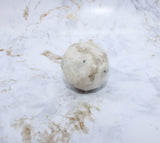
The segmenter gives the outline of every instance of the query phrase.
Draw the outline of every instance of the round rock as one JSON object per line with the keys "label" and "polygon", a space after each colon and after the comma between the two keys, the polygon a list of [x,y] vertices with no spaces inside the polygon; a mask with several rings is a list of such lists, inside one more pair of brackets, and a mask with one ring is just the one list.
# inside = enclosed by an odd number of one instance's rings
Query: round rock
{"label": "round rock", "polygon": [[62,60],[61,66],[66,80],[67,82],[76,88],[81,89],[79,90],[87,91],[98,88],[99,87],[105,83],[106,81],[108,70],[109,72],[108,60],[107,56],[104,50],[96,44],[92,42],[80,42],[82,43],[77,43],[73,44],[68,48],[63,57]]}

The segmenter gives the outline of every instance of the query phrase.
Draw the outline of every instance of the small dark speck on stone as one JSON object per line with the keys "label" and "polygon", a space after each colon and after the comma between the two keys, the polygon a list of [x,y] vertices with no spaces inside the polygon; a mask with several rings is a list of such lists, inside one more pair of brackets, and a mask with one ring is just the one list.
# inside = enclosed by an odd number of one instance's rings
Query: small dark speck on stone
{"label": "small dark speck on stone", "polygon": [[83,64],[84,63],[87,61],[83,60]]}
{"label": "small dark speck on stone", "polygon": [[106,73],[106,70],[104,70],[104,73]]}

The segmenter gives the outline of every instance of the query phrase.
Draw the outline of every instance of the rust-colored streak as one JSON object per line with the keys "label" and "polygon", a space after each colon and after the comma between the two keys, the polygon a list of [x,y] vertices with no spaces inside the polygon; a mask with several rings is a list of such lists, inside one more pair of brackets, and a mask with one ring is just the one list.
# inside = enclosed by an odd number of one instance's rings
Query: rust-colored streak
{"label": "rust-colored streak", "polygon": [[145,22],[148,23],[148,19],[149,18],[145,17]]}
{"label": "rust-colored streak", "polygon": [[0,52],[3,52],[4,50],[5,49],[0,49]]}
{"label": "rust-colored streak", "polygon": [[53,52],[47,51],[45,51],[41,54],[46,57],[52,61],[56,63],[60,63],[60,62],[62,59],[62,57],[58,55],[51,53]]}
{"label": "rust-colored streak", "polygon": [[92,42],[93,44],[93,40],[92,39],[88,39],[88,42]]}
{"label": "rust-colored streak", "polygon": [[71,20],[78,20],[78,15],[77,17],[78,14],[77,13],[80,9],[80,4],[78,3],[74,0],[69,0],[75,5],[76,5],[77,8],[73,13],[67,14],[66,19]]}
{"label": "rust-colored streak", "polygon": [[62,9],[64,7],[56,7],[56,8],[48,10],[48,11],[40,15],[40,20],[41,22],[43,18],[47,16],[52,12],[56,10]]}
{"label": "rust-colored streak", "polygon": [[61,124],[56,123],[50,119],[48,125],[49,131],[45,130],[46,131],[41,132],[37,141],[40,143],[57,143],[61,142],[65,143],[69,143],[70,140],[72,135],[75,131],[81,131],[84,133],[88,133],[88,129],[84,122],[85,122],[86,119],[88,119],[91,121],[93,121],[91,110],[92,109],[96,109],[97,107],[92,106],[89,104],[85,102],[81,103],[79,103],[76,108],[73,112],[68,112],[65,117],[68,119],[68,120],[63,127]]}
{"label": "rust-colored streak", "polygon": [[85,102],[83,103],[79,103],[78,107],[76,108],[72,114],[68,113],[67,117],[69,120],[68,126],[70,126],[72,131],[76,130],[78,131],[82,131],[84,133],[88,133],[88,129],[85,124],[86,123],[84,123],[86,119],[90,119],[88,120],[93,121],[91,110],[92,108],[96,109],[96,107],[92,106]]}
{"label": "rust-colored streak", "polygon": [[49,14],[45,13],[40,16],[40,20],[41,20]]}
{"label": "rust-colored streak", "polygon": [[28,6],[26,6],[23,13],[23,18],[26,20],[28,20],[29,13],[29,9]]}
{"label": "rust-colored streak", "polygon": [[74,0],[69,0],[76,5],[79,10],[80,8],[79,2],[78,4],[75,0]]}
{"label": "rust-colored streak", "polygon": [[23,128],[21,132],[22,139],[23,143],[31,143],[31,129],[30,125],[28,125],[26,124]]}
{"label": "rust-colored streak", "polygon": [[85,28],[88,24],[87,23],[83,23],[83,24]]}
{"label": "rust-colored streak", "polygon": [[22,55],[16,54],[18,55],[13,55],[11,50],[7,50],[6,53],[7,56],[14,57],[18,57]]}
{"label": "rust-colored streak", "polygon": [[148,19],[146,14],[144,14],[144,18],[146,23],[148,24]]}
{"label": "rust-colored streak", "polygon": [[93,82],[97,73],[98,73],[98,68],[97,68],[93,70],[92,70],[89,76],[87,77],[89,77],[91,82]]}
{"label": "rust-colored streak", "polygon": [[73,20],[77,20],[78,18],[77,19],[77,14],[75,13],[71,13],[67,15],[66,18],[66,19]]}
{"label": "rust-colored streak", "polygon": [[60,124],[55,122],[47,116],[48,117],[46,117],[48,121],[46,127],[47,129],[42,130],[44,131],[40,131],[37,129],[34,130],[33,126],[30,126],[32,125],[28,123],[29,119],[25,118],[22,118],[16,121],[11,127],[18,128],[21,130],[21,134],[23,143],[31,143],[31,140],[35,140],[40,143],[69,143],[72,135],[75,132],[80,131],[86,134],[89,130],[86,125],[85,123],[86,119],[87,119],[93,122],[92,114],[91,109],[97,109],[98,111],[97,107],[96,107],[92,105],[92,106],[86,102],[80,102],[82,103],[77,103],[77,107],[72,111],[70,111],[63,117],[67,120],[66,121],[64,124]]}
{"label": "rust-colored streak", "polygon": [[71,7],[66,5],[65,7],[64,5],[65,8],[70,9]]}
{"label": "rust-colored streak", "polygon": [[12,127],[17,128],[15,129],[20,129],[21,130],[22,142],[25,143],[31,143],[32,135],[32,130],[33,130],[32,126],[28,123],[26,122],[31,119],[28,119],[24,117],[22,119],[21,117],[18,121],[17,119],[13,125],[12,123]]}
{"label": "rust-colored streak", "polygon": [[11,56],[11,51],[6,51],[6,55]]}
{"label": "rust-colored streak", "polygon": [[40,143],[57,143],[61,142],[65,143],[69,143],[69,142],[71,135],[68,131],[67,127],[64,127],[59,124],[56,123],[50,120],[49,119],[48,127],[50,131],[44,130],[46,131],[42,132],[37,140]]}

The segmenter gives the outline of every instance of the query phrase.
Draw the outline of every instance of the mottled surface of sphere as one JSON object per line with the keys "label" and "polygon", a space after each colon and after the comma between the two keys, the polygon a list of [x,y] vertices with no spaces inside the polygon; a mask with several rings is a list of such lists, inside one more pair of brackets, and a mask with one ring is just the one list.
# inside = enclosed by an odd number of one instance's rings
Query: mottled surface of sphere
{"label": "mottled surface of sphere", "polygon": [[96,44],[92,42],[82,42],[80,43],[76,43],[70,46],[65,53],[62,59],[62,61],[61,65],[66,81],[70,84],[76,88],[81,89],[79,90],[87,91],[98,88],[106,82],[107,75],[109,70],[108,61],[107,55],[106,54],[104,50]]}

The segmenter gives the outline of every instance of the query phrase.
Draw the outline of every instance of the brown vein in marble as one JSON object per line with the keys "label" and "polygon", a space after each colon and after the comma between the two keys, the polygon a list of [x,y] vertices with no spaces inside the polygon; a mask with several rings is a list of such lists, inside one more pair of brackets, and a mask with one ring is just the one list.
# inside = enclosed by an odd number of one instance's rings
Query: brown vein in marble
{"label": "brown vein in marble", "polygon": [[145,21],[148,25],[148,19],[145,13],[144,15]]}
{"label": "brown vein in marble", "polygon": [[17,128],[15,129],[20,129],[21,130],[22,142],[25,143],[31,143],[32,135],[31,135],[33,130],[33,126],[32,128],[31,124],[27,123],[27,120],[32,120],[25,117],[22,117],[24,118],[20,118],[18,121],[17,119],[13,125],[12,123],[12,127]]}
{"label": "brown vein in marble", "polygon": [[11,83],[13,83],[17,81],[18,80],[12,79],[8,79],[10,80],[6,80],[0,81],[0,85]]}
{"label": "brown vein in marble", "polygon": [[[55,8],[51,9],[44,13],[39,16],[39,21],[35,22],[37,23],[32,23],[26,26],[25,32],[27,29],[27,28],[33,25],[37,25],[40,24],[43,19],[49,15],[54,11],[59,10],[64,8],[69,9],[72,7],[66,5],[64,6],[59,6]],[[72,20],[77,20],[78,19],[77,16],[77,12],[80,8],[80,5],[76,2],[73,0],[70,1],[75,4],[76,4],[77,8],[77,10],[75,12],[71,13],[70,13],[64,17],[67,19]],[[58,18],[60,16],[58,15],[53,15]]]}
{"label": "brown vein in marble", "polygon": [[35,75],[31,77],[34,78],[40,78],[44,79],[48,78],[44,75]]}
{"label": "brown vein in marble", "polygon": [[9,88],[5,89],[2,90],[1,93],[7,92],[11,91],[11,87],[9,85]]}
{"label": "brown vein in marble", "polygon": [[3,52],[4,50],[5,49],[0,49],[0,52]]}
{"label": "brown vein in marble", "polygon": [[83,23],[83,24],[85,28],[88,24],[89,23]]}
{"label": "brown vein in marble", "polygon": [[66,117],[68,120],[63,127],[61,124],[56,123],[50,119],[49,118],[48,128],[51,130],[49,131],[46,130],[42,132],[37,141],[40,143],[53,143],[51,142],[57,143],[61,142],[65,143],[69,143],[70,140],[72,135],[75,131],[82,131],[84,133],[88,133],[88,129],[84,123],[86,119],[88,119],[93,122],[94,121],[91,115],[91,108],[97,109],[98,111],[97,107],[92,106],[89,104],[85,102],[81,103],[79,103],[76,109],[72,112],[68,112],[64,117]]}
{"label": "brown vein in marble", "polygon": [[88,129],[85,124],[85,120],[88,119],[93,122],[94,120],[91,115],[91,108],[95,108],[96,107],[92,106],[89,104],[85,102],[81,103],[79,103],[78,107],[76,109],[73,113],[70,114],[69,112],[66,116],[69,120],[68,124],[71,128],[72,131],[82,131],[84,133],[88,133]]}
{"label": "brown vein in marble", "polygon": [[[9,48],[5,50],[5,51],[6,51],[6,55],[12,57],[18,57],[22,55],[18,54],[14,55],[12,53],[12,47]],[[3,51],[4,51],[4,50],[1,50]]]}
{"label": "brown vein in marble", "polygon": [[78,4],[75,0],[74,0],[70,0],[72,3],[76,5],[79,10],[80,8],[79,2]]}
{"label": "brown vein in marble", "polygon": [[41,1],[38,1],[38,2],[34,8],[34,10],[36,10],[40,4]]}
{"label": "brown vein in marble", "polygon": [[7,50],[6,53],[7,56],[14,57],[18,57],[22,55],[16,54],[18,55],[13,55],[12,52],[13,51]]}
{"label": "brown vein in marble", "polygon": [[56,63],[59,63],[60,65],[62,58],[62,57],[51,52],[46,50],[47,51],[44,51],[41,55],[45,56],[46,57],[52,61]]}
{"label": "brown vein in marble", "polygon": [[29,1],[25,8],[23,12],[23,18],[26,20],[28,20],[29,12],[29,6],[31,1]]}
{"label": "brown vein in marble", "polygon": [[72,134],[68,131],[67,127],[63,127],[59,124],[56,123],[51,120],[49,120],[48,125],[47,124],[49,131],[45,130],[42,132],[40,134],[37,140],[40,143],[57,143],[61,142],[65,143],[69,143],[71,135]]}
{"label": "brown vein in marble", "polygon": [[62,6],[64,7],[58,6],[60,7],[57,7],[53,9],[48,10],[48,11],[42,14],[41,14],[39,19],[40,19],[41,22],[42,20],[42,19],[52,13],[53,11],[58,10],[64,8],[71,8],[68,6]]}
{"label": "brown vein in marble", "polygon": [[34,68],[30,68],[30,70],[36,71],[40,71],[40,69]]}
{"label": "brown vein in marble", "polygon": [[47,116],[48,123],[47,123],[46,127],[48,127],[48,128],[42,131],[40,131],[36,129],[36,133],[35,130],[31,124],[27,123],[28,118],[22,118],[18,120],[16,120],[12,127],[17,128],[21,130],[21,134],[23,143],[30,143],[32,138],[36,140],[40,143],[69,143],[70,140],[72,135],[75,131],[80,131],[86,134],[89,131],[85,123],[86,118],[87,119],[93,122],[95,120],[92,118],[92,114],[91,109],[95,109],[98,110],[100,109],[96,107],[87,103],[88,102],[80,102],[74,110],[67,113],[64,117],[66,119],[67,119],[65,123],[63,125],[55,122]]}
{"label": "brown vein in marble", "polygon": [[[57,10],[64,8],[70,9],[69,8],[71,7],[69,6],[65,5],[67,6],[59,7],[61,6],[51,9],[44,13],[39,16],[39,20],[37,22],[28,24],[25,29],[26,32],[28,27],[29,28],[31,26],[36,26],[34,25],[39,26],[37,25],[41,24],[41,22],[43,19],[54,11]],[[53,15],[58,18],[60,16],[57,15]]]}
{"label": "brown vein in marble", "polygon": [[93,44],[93,40],[92,39],[88,39],[88,42],[92,42]]}
{"label": "brown vein in marble", "polygon": [[78,18],[76,13],[71,13],[67,15],[66,18],[66,19],[71,20],[77,20]]}
{"label": "brown vein in marble", "polygon": [[30,7],[26,6],[23,12],[23,18],[26,20],[28,20],[29,12],[29,8]]}
{"label": "brown vein in marble", "polygon": [[69,20],[78,20],[77,12],[80,10],[80,4],[78,3],[74,0],[69,0],[74,4],[75,4],[77,8],[74,12],[67,14],[65,18]]}
{"label": "brown vein in marble", "polygon": [[148,19],[149,18],[145,17],[145,22],[148,23]]}
{"label": "brown vein in marble", "polygon": [[156,35],[156,36],[150,38],[149,37],[147,41],[150,42],[155,42],[153,43],[160,42],[160,35]]}

